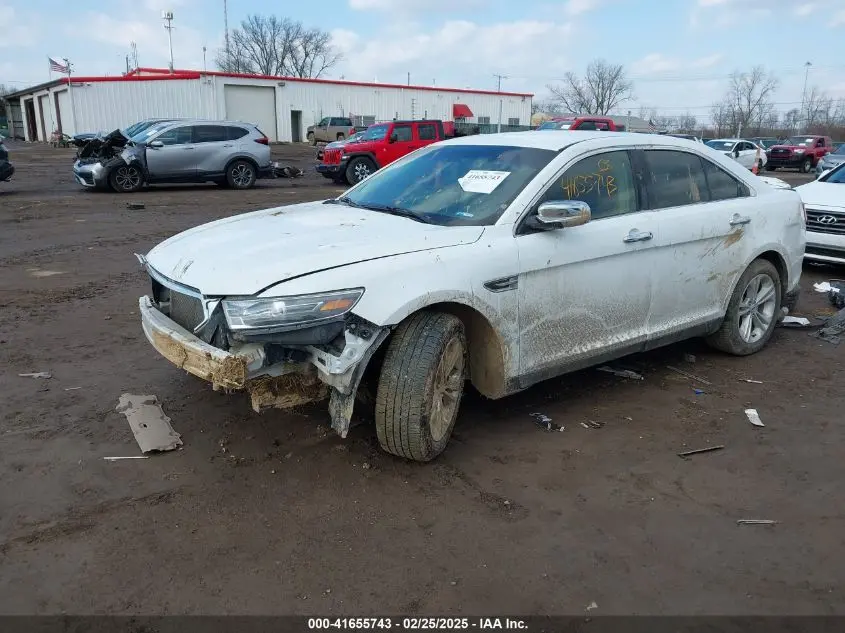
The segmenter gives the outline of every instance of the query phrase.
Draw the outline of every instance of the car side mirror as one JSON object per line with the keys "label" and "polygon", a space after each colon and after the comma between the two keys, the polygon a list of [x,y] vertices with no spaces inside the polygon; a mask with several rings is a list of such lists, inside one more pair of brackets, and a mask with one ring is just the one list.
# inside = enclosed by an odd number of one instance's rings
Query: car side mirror
{"label": "car side mirror", "polygon": [[164,145],[162,141],[156,140],[149,143],[148,147],[155,149],[159,149],[164,147]]}
{"label": "car side mirror", "polygon": [[564,201],[564,200],[542,202],[537,210],[535,228],[546,230],[574,227],[585,224],[591,220],[591,210],[587,203],[575,200]]}
{"label": "car side mirror", "polygon": [[734,150],[734,157],[738,158],[740,155],[740,151],[738,148]]}
{"label": "car side mirror", "polygon": [[398,141],[398,135],[395,133],[394,133],[389,136],[388,141],[390,143],[394,143]]}

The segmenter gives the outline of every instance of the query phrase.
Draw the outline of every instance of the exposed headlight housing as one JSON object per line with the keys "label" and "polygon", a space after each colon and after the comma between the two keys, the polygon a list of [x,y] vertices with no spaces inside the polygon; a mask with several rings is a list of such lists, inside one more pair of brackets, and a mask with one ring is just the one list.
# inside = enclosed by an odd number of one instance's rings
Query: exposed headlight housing
{"label": "exposed headlight housing", "polygon": [[338,317],[350,311],[356,304],[364,293],[364,287],[313,294],[279,297],[224,300],[222,304],[227,323],[233,331],[260,330],[268,330],[309,325]]}

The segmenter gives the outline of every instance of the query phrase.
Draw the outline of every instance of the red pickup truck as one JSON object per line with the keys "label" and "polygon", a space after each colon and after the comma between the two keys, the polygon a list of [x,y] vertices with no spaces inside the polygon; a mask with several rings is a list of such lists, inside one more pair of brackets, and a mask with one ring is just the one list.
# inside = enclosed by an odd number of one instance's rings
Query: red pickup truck
{"label": "red pickup truck", "polygon": [[325,148],[321,161],[316,168],[319,173],[340,183],[356,184],[381,168],[417,149],[442,140],[454,135],[453,123],[439,120],[414,120],[412,121],[394,121],[372,125],[355,141],[338,148]]}
{"label": "red pickup truck", "polygon": [[798,167],[802,173],[809,173],[823,157],[834,149],[834,143],[830,137],[810,135],[795,136],[768,148],[766,168],[772,172],[779,167]]}
{"label": "red pickup truck", "polygon": [[577,116],[555,117],[540,124],[536,129],[539,130],[576,130],[589,131],[593,130],[610,131],[624,131],[624,126],[616,124],[612,118],[600,116],[588,116]]}

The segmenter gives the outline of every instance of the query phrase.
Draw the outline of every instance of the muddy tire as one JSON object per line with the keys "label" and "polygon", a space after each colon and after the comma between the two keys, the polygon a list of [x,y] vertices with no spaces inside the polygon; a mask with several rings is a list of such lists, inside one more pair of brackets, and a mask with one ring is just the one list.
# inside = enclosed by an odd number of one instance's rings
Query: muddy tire
{"label": "muddy tire", "polygon": [[311,146],[316,146],[316,140],[315,136],[313,132],[308,132],[306,137],[309,144],[313,145]]}
{"label": "muddy tire", "polygon": [[141,169],[136,165],[127,165],[123,164],[114,168],[109,175],[109,185],[115,192],[122,193],[133,193],[139,191],[142,187],[144,183],[144,178]]}
{"label": "muddy tire", "polygon": [[778,168],[775,166],[766,164],[766,170],[769,171],[774,171]]}
{"label": "muddy tire", "polygon": [[775,266],[767,260],[757,259],[749,266],[740,278],[730,299],[724,320],[719,330],[706,340],[712,347],[727,353],[740,356],[749,355],[757,352],[764,347],[770,338],[781,316],[782,288],[780,276]]}
{"label": "muddy tire", "polygon": [[410,317],[398,327],[389,343],[380,372],[375,405],[375,422],[379,443],[386,452],[415,461],[426,462],[435,458],[445,449],[452,432],[462,396],[467,367],[466,344],[463,324],[459,319],[449,314],[424,311]]}
{"label": "muddy tire", "polygon": [[370,159],[365,157],[358,157],[351,160],[348,165],[345,174],[346,181],[352,186],[362,181],[376,171],[376,167]]}
{"label": "muddy tire", "polygon": [[802,163],[800,167],[800,171],[805,174],[810,172],[813,166],[811,158],[806,158]]}
{"label": "muddy tire", "polygon": [[226,182],[229,187],[235,189],[248,189],[253,187],[255,183],[257,175],[255,166],[250,162],[243,160],[236,160],[230,164],[226,171]]}

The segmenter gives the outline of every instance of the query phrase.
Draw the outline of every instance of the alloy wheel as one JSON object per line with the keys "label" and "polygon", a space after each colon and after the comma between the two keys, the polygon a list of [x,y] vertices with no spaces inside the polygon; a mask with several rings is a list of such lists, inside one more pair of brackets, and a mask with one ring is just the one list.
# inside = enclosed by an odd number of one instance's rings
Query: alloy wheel
{"label": "alloy wheel", "polygon": [[775,317],[777,297],[775,283],[768,274],[758,274],[750,280],[743,293],[739,306],[738,315],[739,335],[747,343],[754,343],[761,339],[767,333],[772,322]]}

